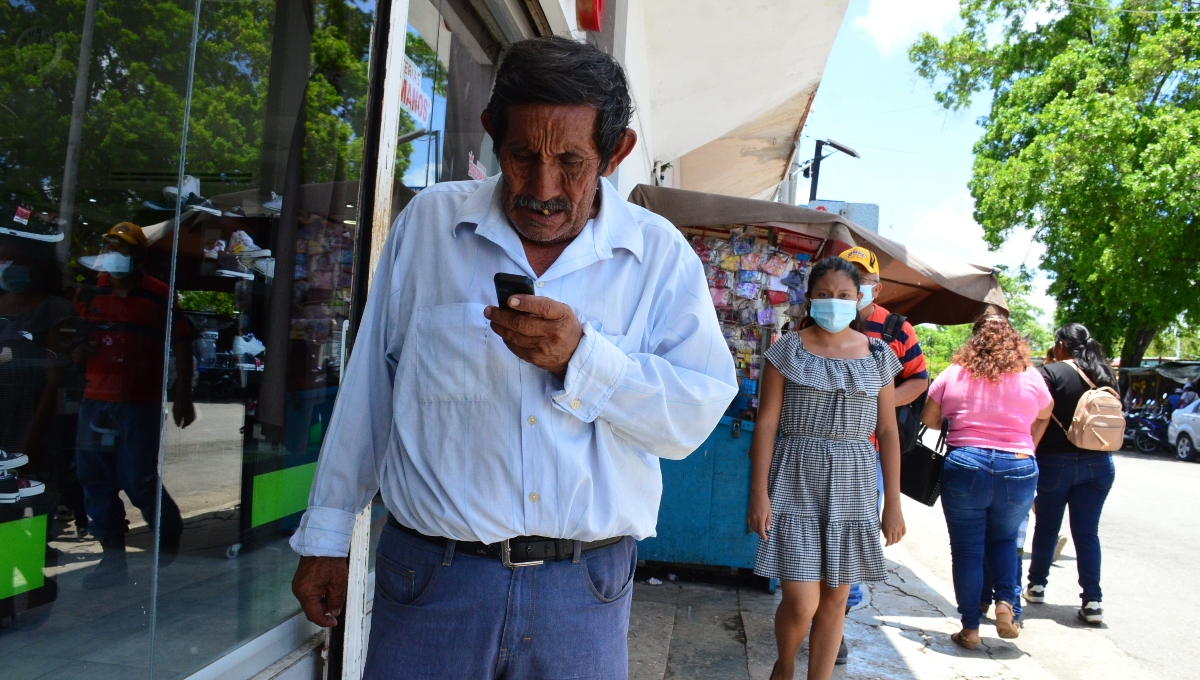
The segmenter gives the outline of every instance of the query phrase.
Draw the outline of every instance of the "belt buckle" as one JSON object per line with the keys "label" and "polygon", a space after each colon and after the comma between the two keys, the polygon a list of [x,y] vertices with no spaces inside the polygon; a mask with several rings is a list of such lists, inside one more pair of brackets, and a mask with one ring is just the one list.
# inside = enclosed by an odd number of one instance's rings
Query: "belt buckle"
{"label": "belt buckle", "polygon": [[544,560],[540,560],[523,562],[513,562],[511,559],[510,539],[504,539],[501,543],[501,561],[503,566],[510,568],[533,566],[543,565]]}

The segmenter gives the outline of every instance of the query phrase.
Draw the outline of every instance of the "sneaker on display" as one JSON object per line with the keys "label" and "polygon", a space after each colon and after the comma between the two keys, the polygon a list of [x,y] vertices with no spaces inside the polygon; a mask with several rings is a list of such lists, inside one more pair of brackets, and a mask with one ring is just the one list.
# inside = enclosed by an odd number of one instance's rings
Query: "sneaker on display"
{"label": "sneaker on display", "polygon": [[282,210],[282,197],[274,192],[271,192],[271,199],[262,203],[262,207],[270,211],[279,212]]}
{"label": "sneaker on display", "polygon": [[17,478],[19,497],[24,498],[39,495],[45,491],[45,484],[39,481]]}
{"label": "sneaker on display", "polygon": [[1023,596],[1026,601],[1030,603],[1043,603],[1045,600],[1045,586],[1029,584],[1025,590]]}
{"label": "sneaker on display", "polygon": [[25,454],[9,452],[0,449],[0,470],[10,470],[24,465],[28,463],[28,458]]}
{"label": "sneaker on display", "polygon": [[251,261],[249,264],[252,269],[262,274],[269,279],[273,278],[275,265],[275,258],[258,258]]}
{"label": "sneaker on display", "polygon": [[1085,622],[1089,624],[1099,624],[1103,623],[1103,610],[1099,601],[1089,601],[1084,603],[1078,613],[1078,617]]}
{"label": "sneaker on display", "polygon": [[216,272],[217,276],[232,278],[240,278],[250,280],[254,280],[254,275],[234,256],[227,254],[222,254],[218,256],[218,262]]}
{"label": "sneaker on display", "polygon": [[215,239],[203,245],[204,259],[217,260],[219,254],[225,251],[226,247],[226,241],[219,239]]}
{"label": "sneaker on display", "polygon": [[247,259],[269,257],[271,253],[270,250],[259,248],[245,231],[238,230],[234,232],[229,241],[228,248],[229,252],[240,258]]}
{"label": "sneaker on display", "polygon": [[217,208],[207,199],[205,199],[196,194],[189,194],[182,204],[181,213],[199,210],[217,216],[221,216],[221,210]]}
{"label": "sneaker on display", "polygon": [[[195,176],[185,175],[182,186],[184,196],[191,194],[200,195],[200,182]],[[170,199],[177,199],[180,194],[179,188],[175,186],[168,186],[163,189],[164,195]]]}
{"label": "sneaker on display", "polygon": [[249,354],[255,356],[265,351],[265,345],[252,334],[248,334],[235,336],[233,340],[233,352],[240,356],[245,354]]}
{"label": "sneaker on display", "polygon": [[20,488],[18,480],[16,476],[5,472],[0,472],[0,504],[12,504],[18,501],[20,497]]}
{"label": "sneaker on display", "polygon": [[47,242],[57,242],[63,240],[64,236],[58,225],[57,216],[43,212],[35,215],[33,209],[18,205],[10,221],[3,222],[0,226],[0,234]]}

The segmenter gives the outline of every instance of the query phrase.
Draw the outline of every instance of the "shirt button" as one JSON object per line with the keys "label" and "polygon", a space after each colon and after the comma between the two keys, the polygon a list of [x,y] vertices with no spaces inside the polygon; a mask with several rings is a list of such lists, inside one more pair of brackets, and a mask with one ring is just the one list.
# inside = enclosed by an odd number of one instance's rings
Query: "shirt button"
{"label": "shirt button", "polygon": [[537,503],[540,498],[539,494],[536,492],[531,492],[529,495],[529,500],[532,502]]}
{"label": "shirt button", "polygon": [[542,281],[537,281],[535,285],[536,285],[537,288],[543,288],[546,282]]}
{"label": "shirt button", "polygon": [[533,415],[532,415],[528,417],[527,421],[532,427],[532,425],[536,425],[538,421],[537,417]]}
{"label": "shirt button", "polygon": [[579,399],[575,399],[570,402],[571,409],[579,409],[581,406],[581,400]]}

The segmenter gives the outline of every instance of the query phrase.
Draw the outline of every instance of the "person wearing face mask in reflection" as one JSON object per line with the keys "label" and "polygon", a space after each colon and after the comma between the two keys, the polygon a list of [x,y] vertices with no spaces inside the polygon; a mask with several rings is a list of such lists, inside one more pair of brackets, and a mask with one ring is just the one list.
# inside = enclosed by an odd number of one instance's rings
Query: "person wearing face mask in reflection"
{"label": "person wearing face mask in reflection", "polygon": [[[778,658],[771,679],[793,678],[796,654],[811,626],[808,678],[830,678],[842,638],[850,583],[883,581],[887,577],[879,533],[892,545],[906,533],[899,498],[900,453],[895,416],[893,380],[903,367],[887,344],[858,332],[857,305],[861,297],[859,272],[841,258],[826,258],[813,267],[808,282],[808,314],[813,324],[782,336],[767,352],[759,408],[751,449],[752,472],[748,527],[761,537],[754,573],[782,580],[783,597],[775,618]],[[882,460],[885,496],[881,519],[878,507],[877,460]],[[871,442],[872,434],[879,440],[880,453]]]}
{"label": "person wearing face mask in reflection", "polygon": [[[79,258],[81,264],[99,272],[94,289],[78,294],[75,306],[89,327],[88,340],[73,351],[72,359],[85,365],[86,386],[80,406],[77,442],[77,466],[90,522],[89,531],[104,547],[101,562],[83,577],[85,589],[115,586],[126,582],[125,534],[129,531],[123,503],[118,494],[122,490],[152,528],[157,526],[158,456],[162,418],[163,357],[170,300],[168,285],[142,271],[149,242],[140,227],[127,222],[114,226],[103,238],[103,248],[97,256]],[[175,353],[176,375],[172,414],[177,426],[186,427],[196,418],[191,395],[192,357],[191,328],[176,304],[170,331]],[[160,567],[168,563],[178,552],[183,525],[178,507],[164,487],[161,494]]]}

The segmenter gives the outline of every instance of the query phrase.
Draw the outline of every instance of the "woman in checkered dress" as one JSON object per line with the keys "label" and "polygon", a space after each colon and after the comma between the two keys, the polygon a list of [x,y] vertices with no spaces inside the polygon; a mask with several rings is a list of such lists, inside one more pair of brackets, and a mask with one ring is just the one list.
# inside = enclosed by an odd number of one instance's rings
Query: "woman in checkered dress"
{"label": "woman in checkered dress", "polygon": [[[900,540],[905,531],[899,503],[899,445],[895,420],[893,380],[902,368],[891,349],[881,341],[869,338],[855,330],[860,281],[856,268],[840,258],[828,258],[815,265],[809,279],[809,315],[816,325],[787,334],[769,349],[752,449],[752,484],[748,523],[761,537],[754,573],[782,580],[783,599],[776,613],[776,634],[779,657],[771,679],[793,678],[795,656],[811,625],[808,678],[830,677],[842,636],[849,586],[856,582],[886,580],[886,570],[880,542],[881,529],[889,545]],[[883,465],[885,491],[882,523],[878,511],[877,460]],[[878,435],[879,454],[869,437]]]}

